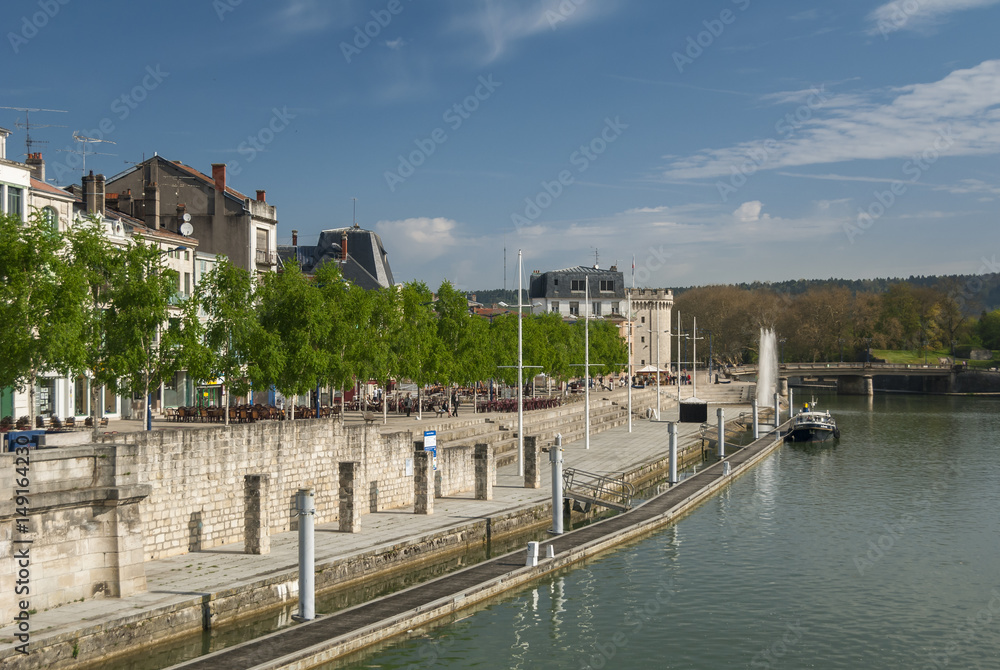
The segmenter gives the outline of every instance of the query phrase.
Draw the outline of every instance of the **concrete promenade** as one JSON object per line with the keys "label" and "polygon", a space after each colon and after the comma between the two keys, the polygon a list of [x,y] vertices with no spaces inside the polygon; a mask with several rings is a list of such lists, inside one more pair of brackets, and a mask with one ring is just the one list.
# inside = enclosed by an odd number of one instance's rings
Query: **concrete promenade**
{"label": "concrete promenade", "polygon": [[[36,613],[31,618],[31,648],[40,649],[52,643],[84,637],[96,627],[111,629],[141,620],[144,616],[189,602],[203,603],[216,593],[295,573],[297,566],[297,533],[288,532],[271,535],[271,552],[265,556],[244,554],[242,542],[144,563],[148,591],[131,597],[87,600]],[[316,527],[316,565],[392,547],[402,542],[550,501],[548,460],[542,457],[542,489],[525,489],[514,464],[499,468],[492,501],[474,501],[472,492],[455,497],[436,498],[433,515],[415,515],[411,506],[361,516],[361,533],[340,533],[335,522]],[[667,420],[677,420],[677,406],[664,403],[663,422],[636,420],[632,434],[624,426],[591,436],[589,451],[581,440],[564,445],[564,466],[614,476],[665,457],[667,442]],[[78,660],[59,665],[33,664],[30,657],[12,655],[14,626],[0,628],[0,665],[12,668],[49,667],[70,667],[94,658],[90,653],[81,653]],[[384,431],[432,429],[448,421],[425,416],[424,422],[392,416]],[[699,440],[700,425],[681,424],[678,438],[681,445]],[[749,407],[729,405],[725,412],[730,421]],[[114,422],[106,430],[130,431],[132,422]],[[714,422],[714,406],[710,406],[709,420]],[[155,427],[166,423],[158,420]]]}

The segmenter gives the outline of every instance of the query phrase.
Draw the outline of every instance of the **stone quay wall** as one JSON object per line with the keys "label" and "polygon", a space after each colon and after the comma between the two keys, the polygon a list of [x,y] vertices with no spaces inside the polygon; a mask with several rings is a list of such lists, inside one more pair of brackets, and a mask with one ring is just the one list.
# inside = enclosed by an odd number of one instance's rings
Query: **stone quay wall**
{"label": "stone quay wall", "polygon": [[246,475],[269,475],[266,499],[260,501],[271,534],[297,529],[294,515],[296,491],[311,486],[316,492],[317,523],[331,523],[339,519],[339,462],[354,461],[362,464],[354,487],[362,492],[362,512],[371,512],[413,504],[413,478],[406,475],[406,459],[412,458],[412,435],[408,432],[381,435],[377,426],[344,426],[334,419],[263,422],[214,427],[201,430],[165,430],[148,433],[105,434],[98,437],[100,443],[115,446],[129,454],[138,469],[138,483],[150,485],[150,494],[140,505],[146,561],[244,540],[246,494],[245,479]]}

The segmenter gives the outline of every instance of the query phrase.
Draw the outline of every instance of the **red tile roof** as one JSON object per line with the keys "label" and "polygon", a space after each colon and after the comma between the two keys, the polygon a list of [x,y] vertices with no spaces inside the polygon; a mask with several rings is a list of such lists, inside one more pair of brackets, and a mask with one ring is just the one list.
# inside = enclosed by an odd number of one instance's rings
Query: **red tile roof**
{"label": "red tile roof", "polygon": [[58,195],[70,199],[77,199],[73,194],[63,189],[51,185],[34,178],[36,177],[30,177],[30,187],[33,189],[55,195]]}
{"label": "red tile roof", "polygon": [[[192,167],[184,164],[178,161],[166,161],[197,177],[205,182],[214,189],[215,183],[214,179]],[[228,186],[228,183],[226,187],[226,192],[235,197],[241,200],[245,200],[249,197]]]}

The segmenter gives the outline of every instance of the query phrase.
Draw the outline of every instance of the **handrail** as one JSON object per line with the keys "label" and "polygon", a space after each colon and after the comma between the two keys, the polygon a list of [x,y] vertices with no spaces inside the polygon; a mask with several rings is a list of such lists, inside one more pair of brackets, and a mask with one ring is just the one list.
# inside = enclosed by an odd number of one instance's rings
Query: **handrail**
{"label": "handrail", "polygon": [[624,481],[624,476],[617,478],[610,477],[573,468],[566,468],[563,472],[563,483],[564,491],[568,492],[574,490],[594,498],[611,502],[617,502],[626,508],[630,508],[632,500],[636,493],[635,487],[630,483]]}

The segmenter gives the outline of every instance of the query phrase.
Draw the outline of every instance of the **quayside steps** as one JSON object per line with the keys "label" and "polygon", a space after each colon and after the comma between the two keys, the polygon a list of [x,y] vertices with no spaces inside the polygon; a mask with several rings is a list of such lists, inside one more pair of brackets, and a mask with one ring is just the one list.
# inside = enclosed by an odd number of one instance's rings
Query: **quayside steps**
{"label": "quayside steps", "polygon": [[636,493],[634,486],[624,480],[623,476],[616,478],[588,472],[575,468],[566,468],[563,472],[563,497],[586,504],[606,507],[620,511],[626,511],[631,509],[633,499]]}

